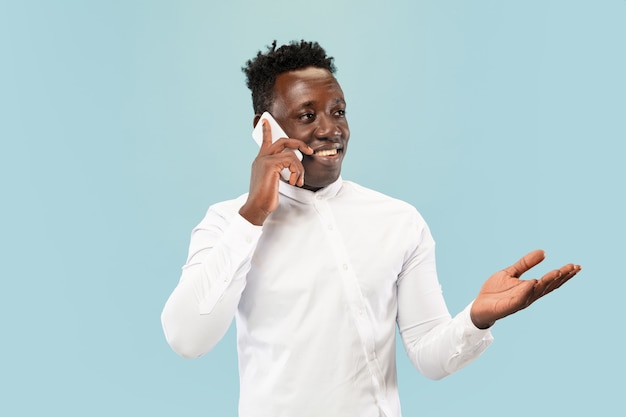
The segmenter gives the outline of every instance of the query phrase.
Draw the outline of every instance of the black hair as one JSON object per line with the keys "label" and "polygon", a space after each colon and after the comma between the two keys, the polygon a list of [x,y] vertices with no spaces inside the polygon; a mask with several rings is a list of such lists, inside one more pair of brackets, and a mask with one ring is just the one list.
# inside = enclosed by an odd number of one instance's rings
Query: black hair
{"label": "black hair", "polygon": [[273,89],[276,77],[282,73],[312,66],[328,70],[333,75],[336,70],[333,61],[334,57],[328,57],[324,49],[316,42],[294,41],[276,48],[277,43],[275,39],[264,55],[260,50],[255,58],[248,60],[242,70],[247,78],[247,86],[251,91],[253,107],[255,114],[260,114],[270,109],[273,101]]}

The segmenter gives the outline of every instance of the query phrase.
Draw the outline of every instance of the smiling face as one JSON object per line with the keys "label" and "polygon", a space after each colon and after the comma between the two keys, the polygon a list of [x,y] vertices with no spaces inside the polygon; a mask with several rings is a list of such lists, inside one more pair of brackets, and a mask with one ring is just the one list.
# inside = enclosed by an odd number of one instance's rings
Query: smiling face
{"label": "smiling face", "polygon": [[285,72],[276,77],[273,92],[274,101],[269,111],[289,137],[302,140],[316,152],[312,156],[304,155],[302,161],[305,171],[305,188],[315,191],[332,183],[339,177],[350,134],[345,112],[346,105],[343,93],[336,79],[328,70],[314,67]]}

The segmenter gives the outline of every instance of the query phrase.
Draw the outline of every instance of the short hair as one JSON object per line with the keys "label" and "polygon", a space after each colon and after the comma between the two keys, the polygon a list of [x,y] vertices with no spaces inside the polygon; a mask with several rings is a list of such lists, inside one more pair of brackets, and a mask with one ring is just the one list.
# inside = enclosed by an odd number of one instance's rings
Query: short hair
{"label": "short hair", "polygon": [[248,60],[242,70],[247,78],[247,86],[251,91],[253,107],[255,114],[260,114],[269,109],[273,103],[273,89],[277,76],[285,72],[311,67],[326,69],[333,75],[336,70],[333,62],[334,58],[327,56],[325,50],[316,42],[298,41],[292,41],[288,44],[276,48],[277,43],[275,39],[264,55],[260,50],[255,58]]}

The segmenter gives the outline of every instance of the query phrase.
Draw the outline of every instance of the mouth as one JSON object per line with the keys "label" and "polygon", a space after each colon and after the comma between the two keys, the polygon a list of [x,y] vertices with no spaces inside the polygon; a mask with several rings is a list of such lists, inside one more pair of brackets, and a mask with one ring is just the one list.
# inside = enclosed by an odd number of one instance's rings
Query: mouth
{"label": "mouth", "polygon": [[323,157],[336,155],[338,152],[338,150],[336,149],[329,149],[327,150],[320,150],[315,152],[314,155],[319,156],[323,156]]}
{"label": "mouth", "polygon": [[313,155],[315,156],[322,157],[332,157],[337,155],[341,153],[343,149],[339,148],[329,148],[331,149],[325,148],[327,149],[319,149],[315,151]]}

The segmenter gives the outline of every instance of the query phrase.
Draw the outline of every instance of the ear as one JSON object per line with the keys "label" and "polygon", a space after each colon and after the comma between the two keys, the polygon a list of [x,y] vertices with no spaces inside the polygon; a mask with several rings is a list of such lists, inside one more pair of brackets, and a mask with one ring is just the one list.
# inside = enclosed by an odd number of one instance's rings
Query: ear
{"label": "ear", "polygon": [[256,127],[256,126],[259,121],[261,117],[261,114],[255,114],[254,118],[253,119],[253,128]]}

